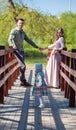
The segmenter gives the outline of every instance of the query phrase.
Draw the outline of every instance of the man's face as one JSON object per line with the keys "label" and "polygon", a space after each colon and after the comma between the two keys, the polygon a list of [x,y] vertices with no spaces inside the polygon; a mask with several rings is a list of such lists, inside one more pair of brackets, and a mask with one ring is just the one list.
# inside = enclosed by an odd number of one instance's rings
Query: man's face
{"label": "man's face", "polygon": [[24,21],[18,20],[17,25],[19,29],[22,29],[24,24]]}

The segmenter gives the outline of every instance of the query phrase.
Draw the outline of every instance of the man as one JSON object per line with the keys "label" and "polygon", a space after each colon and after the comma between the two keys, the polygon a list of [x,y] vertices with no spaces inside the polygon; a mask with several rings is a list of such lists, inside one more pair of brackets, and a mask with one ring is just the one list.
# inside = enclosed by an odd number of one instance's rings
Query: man
{"label": "man", "polygon": [[21,18],[17,20],[17,27],[11,30],[11,32],[8,40],[9,46],[12,46],[14,50],[14,52],[20,64],[20,77],[21,85],[26,86],[32,86],[26,81],[25,76],[25,72],[26,66],[24,62],[24,53],[23,44],[23,40],[25,40],[26,41],[34,47],[40,50],[42,50],[44,49],[39,47],[30,39],[29,39],[25,32],[24,32],[22,28],[23,28],[24,23],[24,19],[21,19]]}

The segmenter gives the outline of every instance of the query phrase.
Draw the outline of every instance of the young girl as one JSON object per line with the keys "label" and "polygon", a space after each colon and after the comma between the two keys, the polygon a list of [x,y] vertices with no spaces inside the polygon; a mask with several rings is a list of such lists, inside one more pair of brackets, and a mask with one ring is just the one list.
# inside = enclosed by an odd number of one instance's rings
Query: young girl
{"label": "young girl", "polygon": [[37,107],[42,108],[44,107],[44,101],[42,97],[43,96],[47,95],[47,87],[44,77],[43,68],[41,63],[37,63],[35,67],[35,79],[32,93],[33,96],[37,96],[39,100],[39,106]]}

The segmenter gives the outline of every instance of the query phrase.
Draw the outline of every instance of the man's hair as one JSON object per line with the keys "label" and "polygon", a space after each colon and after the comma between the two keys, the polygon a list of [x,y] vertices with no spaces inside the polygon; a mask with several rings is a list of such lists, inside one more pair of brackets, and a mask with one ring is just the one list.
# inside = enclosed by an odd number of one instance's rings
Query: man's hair
{"label": "man's hair", "polygon": [[23,18],[20,18],[16,19],[16,23],[17,22],[20,20],[24,22],[24,19]]}

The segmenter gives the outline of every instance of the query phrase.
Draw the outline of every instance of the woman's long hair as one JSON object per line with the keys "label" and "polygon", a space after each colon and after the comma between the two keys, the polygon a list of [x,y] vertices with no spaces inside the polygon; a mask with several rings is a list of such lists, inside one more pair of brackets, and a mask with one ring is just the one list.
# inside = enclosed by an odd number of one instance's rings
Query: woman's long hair
{"label": "woman's long hair", "polygon": [[[56,36],[55,41],[59,39],[60,37],[64,37],[64,32],[63,28],[58,28],[56,32]],[[58,35],[58,33],[59,33],[59,34]]]}

